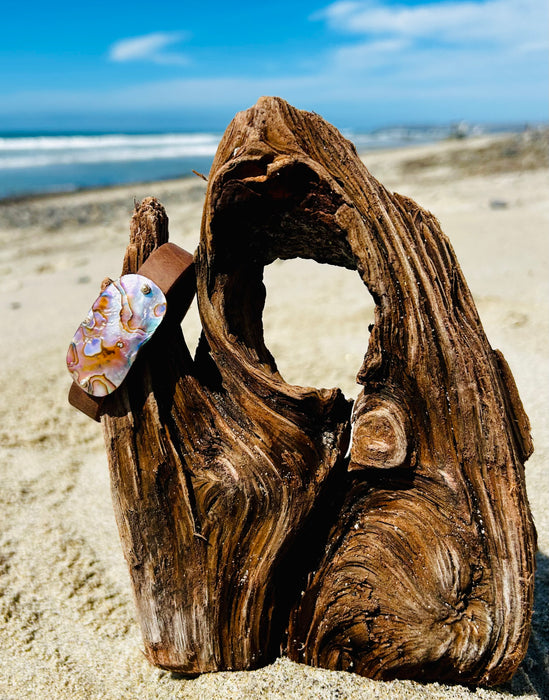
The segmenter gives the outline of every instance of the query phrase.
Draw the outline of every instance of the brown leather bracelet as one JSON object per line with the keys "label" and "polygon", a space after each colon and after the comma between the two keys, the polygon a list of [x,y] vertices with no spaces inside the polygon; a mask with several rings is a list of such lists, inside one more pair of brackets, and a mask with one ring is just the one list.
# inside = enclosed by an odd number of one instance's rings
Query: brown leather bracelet
{"label": "brown leather bracelet", "polygon": [[[153,286],[158,295],[158,308],[160,308],[163,294],[168,307],[162,310],[162,319],[152,319],[155,327],[168,318],[172,321],[179,322],[187,312],[196,291],[196,281],[192,254],[172,243],[165,243],[154,251],[140,267],[134,276],[125,276],[112,284],[123,292],[124,285],[120,283],[127,277],[136,277],[142,285],[141,290],[144,295],[150,294]],[[89,380],[83,379],[80,386],[75,380],[71,386],[68,398],[70,404],[98,422],[103,411],[105,401],[116,387],[108,389],[109,393],[103,396],[94,395],[83,388]],[[96,347],[102,344],[101,338],[97,336],[97,317],[101,326],[106,326],[106,316],[102,316],[108,295],[104,291],[93,305],[88,315],[88,319],[82,323],[75,335],[91,335],[83,340],[93,346],[93,352],[97,353]],[[77,375],[78,360],[82,360],[83,351],[78,358],[74,337],[67,358],[67,363],[69,370],[73,376]],[[128,307],[120,311],[120,325],[129,330],[129,336],[138,334],[132,324],[132,308],[127,314]],[[124,376],[131,368],[135,359],[134,355],[124,369]],[[120,339],[116,346],[123,348],[124,342]],[[154,333],[153,329],[147,336],[144,342]],[[144,335],[138,327],[137,331]],[[126,312],[126,318],[122,318]]]}

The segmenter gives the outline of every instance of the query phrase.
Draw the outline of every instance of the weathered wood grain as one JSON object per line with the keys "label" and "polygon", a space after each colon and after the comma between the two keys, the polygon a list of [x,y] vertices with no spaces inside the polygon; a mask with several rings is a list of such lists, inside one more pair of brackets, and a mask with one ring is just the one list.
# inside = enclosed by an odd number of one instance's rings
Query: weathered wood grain
{"label": "weathered wood grain", "polygon": [[[102,419],[110,465],[115,512],[132,579],[147,657],[155,664],[189,674],[213,670],[251,668],[267,661],[284,646],[291,659],[380,678],[404,677],[492,684],[508,679],[525,655],[532,609],[535,533],[525,492],[523,463],[532,450],[528,424],[512,376],[501,354],[490,347],[454,253],[435,218],[408,198],[389,192],[369,174],[352,145],[317,115],[301,112],[276,98],[262,98],[256,106],[236,116],[224,135],[211,170],[195,267],[203,334],[194,360],[190,356],[179,326],[166,324],[143,351],[140,367],[116,394]],[[276,259],[300,256],[358,271],[376,304],[376,318],[358,380],[363,389],[354,411],[350,458],[346,459],[352,408],[340,391],[286,385],[262,337],[263,268]],[[167,238],[167,217],[156,200],[145,200],[135,213],[123,272],[133,272]]]}

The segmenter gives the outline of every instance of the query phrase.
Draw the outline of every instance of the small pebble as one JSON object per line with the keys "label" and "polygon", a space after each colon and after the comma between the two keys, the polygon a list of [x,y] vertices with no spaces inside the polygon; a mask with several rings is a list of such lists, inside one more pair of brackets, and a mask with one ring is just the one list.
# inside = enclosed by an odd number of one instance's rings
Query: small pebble
{"label": "small pebble", "polygon": [[493,209],[506,209],[508,206],[508,202],[504,200],[491,200],[490,203],[490,208]]}

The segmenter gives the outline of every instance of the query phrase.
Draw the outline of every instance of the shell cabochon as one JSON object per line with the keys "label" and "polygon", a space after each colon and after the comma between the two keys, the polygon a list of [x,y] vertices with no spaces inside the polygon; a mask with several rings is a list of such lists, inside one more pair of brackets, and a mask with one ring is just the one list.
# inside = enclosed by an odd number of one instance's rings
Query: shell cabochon
{"label": "shell cabochon", "polygon": [[160,288],[148,278],[138,274],[128,274],[109,284],[95,301],[86,318],[79,326],[70,344],[67,354],[67,367],[75,382],[90,395],[98,397],[108,395],[121,384],[131,367],[141,346],[148,341],[160,324],[165,315],[167,306],[165,296]]}

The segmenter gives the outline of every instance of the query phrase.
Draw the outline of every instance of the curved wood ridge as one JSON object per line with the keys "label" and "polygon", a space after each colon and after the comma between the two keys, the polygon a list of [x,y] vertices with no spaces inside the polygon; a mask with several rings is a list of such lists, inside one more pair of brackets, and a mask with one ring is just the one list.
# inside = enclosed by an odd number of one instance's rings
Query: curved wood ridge
{"label": "curved wood ridge", "polygon": [[[286,637],[286,651],[293,660],[383,678],[404,677],[494,684],[509,679],[526,652],[532,606],[535,534],[525,491],[523,463],[532,451],[528,421],[503,356],[491,349],[452,249],[434,217],[407,198],[389,192],[365,169],[352,145],[317,115],[298,111],[277,98],[262,98],[255,107],[237,115],[226,131],[211,170],[195,267],[203,335],[194,361],[176,324],[158,331],[143,353],[142,366],[118,392],[102,421],[109,455],[116,515],[131,575],[147,654],[152,663],[186,673],[254,667],[272,658]],[[300,256],[358,271],[376,302],[376,319],[358,380],[363,388],[354,410],[350,459],[346,461],[352,407],[339,391],[286,385],[262,337],[263,267],[276,259]],[[168,236],[165,215],[156,201],[147,199],[135,214],[124,272],[132,272]]]}
{"label": "curved wood ridge", "polygon": [[[220,316],[217,327],[205,321],[205,332],[196,361],[191,360],[179,327],[160,328],[142,353],[142,367],[112,396],[113,404],[102,418],[111,471],[114,506],[135,593],[147,656],[156,665],[190,674],[222,669],[238,669],[258,666],[278,652],[281,637],[280,622],[271,635],[273,612],[278,599],[285,601],[291,581],[275,585],[275,575],[310,512],[323,484],[341,461],[348,442],[349,403],[338,390],[301,389],[285,385],[267,358],[267,351],[253,345],[259,336],[249,337]],[[164,221],[157,201],[144,201],[132,220],[132,242],[126,260],[139,266],[152,237],[156,246],[164,242]],[[248,301],[260,315],[263,299],[250,294]],[[251,264],[242,250],[241,266]]]}

